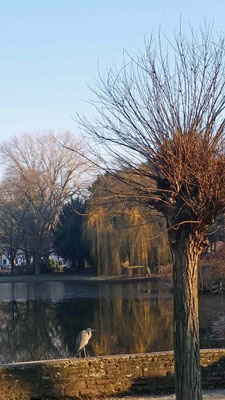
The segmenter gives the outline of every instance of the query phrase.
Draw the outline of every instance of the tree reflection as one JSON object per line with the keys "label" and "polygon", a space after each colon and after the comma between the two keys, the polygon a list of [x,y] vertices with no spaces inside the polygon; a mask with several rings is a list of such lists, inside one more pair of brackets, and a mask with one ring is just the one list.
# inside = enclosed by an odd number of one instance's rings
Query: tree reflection
{"label": "tree reflection", "polygon": [[2,316],[2,323],[0,331],[1,361],[5,363],[23,361],[57,358],[63,356],[64,352],[61,345],[62,341],[62,335],[60,327],[55,322],[54,309],[51,303],[47,304],[42,302],[28,300],[24,302],[17,302],[15,300],[6,303],[2,302],[0,304],[0,312]]}
{"label": "tree reflection", "polygon": [[[168,296],[168,292],[162,292],[161,286],[153,288],[149,282],[148,293],[140,294],[137,290],[137,284],[101,284],[97,286],[74,285],[70,284],[63,286],[64,290],[59,290],[63,297],[59,300],[54,290],[52,290],[54,300],[44,300],[40,298],[43,288],[38,286],[31,290],[30,294],[35,295],[37,300],[15,301],[14,286],[10,287],[11,301],[0,301],[0,314],[2,323],[0,327],[0,362],[5,363],[57,358],[74,357],[75,339],[77,332],[88,327],[98,330],[93,335],[88,345],[89,355],[102,355],[122,353],[131,353],[168,350],[172,348],[172,298]],[[73,298],[67,298],[68,293],[72,292],[72,288],[75,293]],[[79,297],[78,293],[84,297]]]}
{"label": "tree reflection", "polygon": [[[124,298],[122,292],[123,288],[121,284],[116,289],[116,297],[110,296],[110,292],[106,298],[103,293],[99,293],[99,301],[98,306],[94,313],[95,325],[98,332],[97,338],[93,337],[93,345],[94,353],[98,355],[121,353],[134,353],[154,351],[167,350],[172,349],[172,342],[173,338],[172,329],[172,300],[168,300],[164,303],[158,300],[158,296],[152,299],[149,296],[137,298]],[[115,293],[115,286],[110,286],[107,288]]]}

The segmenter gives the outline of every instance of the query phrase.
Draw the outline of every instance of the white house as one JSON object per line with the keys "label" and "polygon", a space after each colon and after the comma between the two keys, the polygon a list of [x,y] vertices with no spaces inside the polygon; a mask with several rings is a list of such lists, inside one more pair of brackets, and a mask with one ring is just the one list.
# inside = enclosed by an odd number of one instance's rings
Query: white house
{"label": "white house", "polygon": [[[4,253],[0,253],[0,269],[5,270],[10,270],[11,268],[11,262]],[[24,252],[23,252],[20,250],[19,249],[15,258],[15,265],[17,266],[21,266],[26,265],[26,260]],[[53,259],[54,260],[56,261],[57,266],[66,266],[67,264],[66,260],[65,260],[61,257],[53,253],[49,256],[49,260]],[[31,257],[31,264],[33,260],[33,257]]]}

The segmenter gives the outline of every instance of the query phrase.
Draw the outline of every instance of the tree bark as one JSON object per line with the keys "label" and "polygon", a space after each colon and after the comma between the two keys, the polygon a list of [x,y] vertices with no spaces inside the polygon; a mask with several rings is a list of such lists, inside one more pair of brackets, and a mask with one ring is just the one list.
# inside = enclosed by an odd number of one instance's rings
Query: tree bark
{"label": "tree bark", "polygon": [[174,351],[176,398],[178,400],[202,400],[201,380],[200,359],[199,326],[198,303],[198,259],[201,240],[198,234],[194,235],[184,229],[179,229],[179,233],[176,234],[176,240],[174,240],[174,232],[168,234],[172,251],[173,261],[174,300]]}
{"label": "tree bark", "polygon": [[34,263],[35,275],[40,275],[40,262],[41,258],[39,253],[37,251],[34,255]]}
{"label": "tree bark", "polygon": [[9,257],[11,264],[11,275],[14,275],[15,273],[15,253],[12,249],[10,252],[10,257]]}
{"label": "tree bark", "polygon": [[28,251],[23,252],[25,253],[26,264],[26,268],[29,269],[30,267],[30,256]]}

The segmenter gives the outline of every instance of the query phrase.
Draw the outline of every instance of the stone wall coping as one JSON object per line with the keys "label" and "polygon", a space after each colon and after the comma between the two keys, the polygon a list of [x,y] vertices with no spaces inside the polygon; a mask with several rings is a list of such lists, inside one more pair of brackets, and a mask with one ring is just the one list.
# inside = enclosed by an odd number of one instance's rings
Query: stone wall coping
{"label": "stone wall coping", "polygon": [[[102,356],[95,356],[84,358],[64,358],[60,359],[40,360],[23,362],[13,363],[0,364],[0,368],[10,368],[22,366],[25,367],[25,366],[40,365],[50,363],[50,364],[55,363],[74,363],[79,362],[79,363],[83,362],[85,363],[93,361],[112,359],[130,359],[134,358],[135,359],[144,357],[148,358],[166,355],[173,355],[174,351],[162,351],[160,352],[141,353],[127,354],[106,355]],[[200,349],[201,354],[208,353],[225,353],[225,348],[214,348],[210,349]]]}
{"label": "stone wall coping", "polygon": [[[162,352],[141,353],[133,354],[122,354],[82,358],[72,358],[56,359],[4,364],[0,365],[0,400],[23,400],[40,399],[44,400],[51,399],[92,399],[103,398],[106,396],[128,393],[153,393],[165,391],[174,391],[174,355],[173,351],[166,351]],[[225,349],[215,348],[217,349],[202,349],[200,358],[201,362],[202,381],[203,387],[225,387]]]}

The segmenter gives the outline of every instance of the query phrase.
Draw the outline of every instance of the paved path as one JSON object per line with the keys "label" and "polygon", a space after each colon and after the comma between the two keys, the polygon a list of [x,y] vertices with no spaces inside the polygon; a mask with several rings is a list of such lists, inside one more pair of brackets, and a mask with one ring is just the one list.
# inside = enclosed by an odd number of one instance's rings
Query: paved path
{"label": "paved path", "polygon": [[[149,396],[145,395],[147,396],[125,396],[118,399],[123,400],[176,400],[176,399],[175,395],[161,395],[163,396],[155,395]],[[225,390],[223,389],[219,390],[207,391],[203,392],[203,399],[206,400],[225,400]],[[114,398],[107,398],[104,400],[115,400],[115,396]]]}

